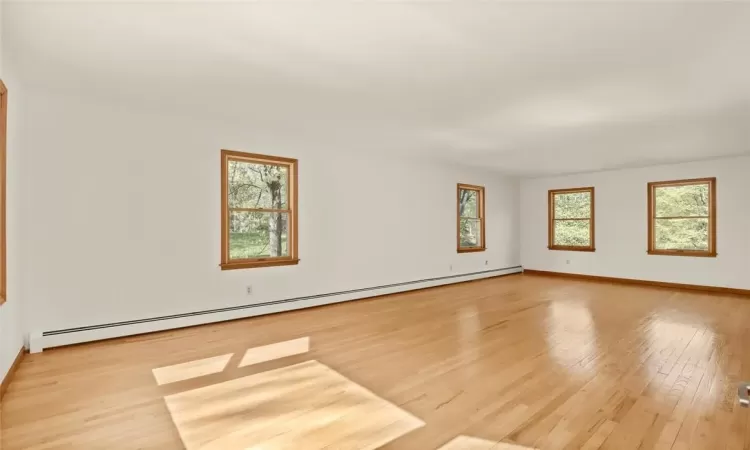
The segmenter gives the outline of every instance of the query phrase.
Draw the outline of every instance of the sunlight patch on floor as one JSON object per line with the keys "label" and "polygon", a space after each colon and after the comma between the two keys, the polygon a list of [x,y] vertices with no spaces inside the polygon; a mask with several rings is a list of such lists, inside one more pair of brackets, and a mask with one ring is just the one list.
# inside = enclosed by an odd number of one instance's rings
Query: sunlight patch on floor
{"label": "sunlight patch on floor", "polygon": [[411,431],[424,426],[424,422],[341,375],[316,360],[256,374],[165,397],[165,401],[187,450],[204,449],[260,449],[267,450],[288,449],[342,448],[375,449]]}
{"label": "sunlight patch on floor", "polygon": [[310,346],[310,341],[308,336],[303,338],[295,339],[259,347],[248,349],[240,362],[239,367],[243,367],[295,355],[302,354],[309,352]]}
{"label": "sunlight patch on floor", "polygon": [[[153,369],[152,372],[158,384],[163,385],[223,372],[229,363],[233,355],[232,353]],[[246,351],[238,366],[239,368],[309,352],[310,348],[310,341],[309,336],[263,346],[251,348]]]}
{"label": "sunlight patch on floor", "polygon": [[153,369],[152,372],[158,385],[163,385],[222,372],[226,367],[233,355],[232,353],[224,355],[192,361],[184,363]]}
{"label": "sunlight patch on floor", "polygon": [[535,450],[535,449],[518,445],[486,440],[478,438],[460,435],[437,450]]}

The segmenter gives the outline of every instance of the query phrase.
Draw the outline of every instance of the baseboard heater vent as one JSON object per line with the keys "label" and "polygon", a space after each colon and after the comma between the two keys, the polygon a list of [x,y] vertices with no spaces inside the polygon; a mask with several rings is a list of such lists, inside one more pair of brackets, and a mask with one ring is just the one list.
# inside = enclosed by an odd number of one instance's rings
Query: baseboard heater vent
{"label": "baseboard heater vent", "polygon": [[522,265],[510,267],[403,282],[357,289],[277,300],[272,301],[148,318],[49,331],[38,333],[32,333],[29,339],[29,346],[32,353],[41,351],[46,348],[112,338],[218,322],[335,303],[406,291],[522,272]]}

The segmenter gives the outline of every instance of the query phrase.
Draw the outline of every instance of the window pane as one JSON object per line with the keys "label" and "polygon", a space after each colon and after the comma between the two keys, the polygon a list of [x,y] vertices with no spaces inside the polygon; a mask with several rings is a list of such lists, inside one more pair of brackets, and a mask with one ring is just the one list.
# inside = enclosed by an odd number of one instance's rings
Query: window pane
{"label": "window pane", "polygon": [[590,220],[556,220],[554,226],[554,245],[567,246],[590,246]]}
{"label": "window pane", "polygon": [[460,218],[460,248],[480,248],[482,243],[481,234],[481,219],[467,218]]}
{"label": "window pane", "polygon": [[289,217],[288,213],[262,212],[230,211],[229,220],[230,230],[229,237],[229,259],[242,259],[262,257],[276,257],[289,256],[287,243],[288,237],[288,225]]}
{"label": "window pane", "polygon": [[559,219],[582,218],[591,218],[591,192],[578,192],[574,193],[554,194],[555,210],[555,218]]}
{"label": "window pane", "polygon": [[475,190],[460,189],[459,194],[459,209],[460,217],[477,218],[479,217],[479,192]]}
{"label": "window pane", "polygon": [[229,159],[227,175],[228,180],[229,208],[250,208],[287,209],[288,168],[284,166],[254,163]]}
{"label": "window pane", "polygon": [[709,216],[709,184],[705,184],[676,186],[656,187],[654,190],[655,194],[655,209],[656,217],[704,216]]}
{"label": "window pane", "polygon": [[656,219],[654,224],[655,240],[655,248],[659,250],[686,250],[709,251],[709,226],[707,217],[699,219]]}

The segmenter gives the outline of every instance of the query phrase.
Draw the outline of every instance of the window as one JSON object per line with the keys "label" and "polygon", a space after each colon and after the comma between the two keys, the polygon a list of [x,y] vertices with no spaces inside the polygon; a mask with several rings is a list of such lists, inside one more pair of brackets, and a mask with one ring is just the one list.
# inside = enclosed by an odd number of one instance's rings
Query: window
{"label": "window", "polygon": [[595,214],[594,187],[572,189],[550,190],[548,199],[549,215],[548,231],[549,235],[549,241],[548,248],[552,250],[585,251],[595,251],[594,241],[595,221]]}
{"label": "window", "polygon": [[221,150],[222,188],[222,270],[297,264],[299,260],[297,246],[297,160],[232,151]]}
{"label": "window", "polygon": [[483,251],[486,249],[485,242],[485,210],[484,187],[464,184],[458,184],[457,189],[457,252],[466,252]]}
{"label": "window", "polygon": [[700,179],[654,182],[648,184],[648,214],[649,218],[648,237],[648,253],[655,255],[700,256],[716,257],[716,178]]}
{"label": "window", "polygon": [[0,305],[4,303],[6,299],[6,284],[7,280],[6,253],[6,155],[7,133],[7,89],[1,80],[0,83]]}

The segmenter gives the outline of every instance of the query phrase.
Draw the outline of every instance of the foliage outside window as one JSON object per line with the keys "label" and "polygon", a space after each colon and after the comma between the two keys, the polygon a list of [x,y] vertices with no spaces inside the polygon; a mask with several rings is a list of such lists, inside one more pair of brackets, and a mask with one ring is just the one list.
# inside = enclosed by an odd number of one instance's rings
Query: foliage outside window
{"label": "foliage outside window", "polygon": [[483,251],[486,249],[485,242],[484,187],[464,184],[458,184],[457,191],[457,252],[464,252]]}
{"label": "foliage outside window", "polygon": [[7,297],[6,286],[7,279],[6,254],[6,155],[7,133],[7,90],[3,82],[0,80],[0,305],[4,303]]}
{"label": "foliage outside window", "polygon": [[594,251],[594,187],[571,189],[549,190],[549,221],[548,225],[549,239],[548,248],[552,250],[587,251]]}
{"label": "foliage outside window", "polygon": [[293,159],[222,150],[221,154],[222,164],[222,269],[233,269],[298,264],[297,243],[297,160]]}
{"label": "foliage outside window", "polygon": [[716,197],[715,178],[699,179],[648,183],[649,237],[648,254],[661,255],[700,256],[716,257]]}

